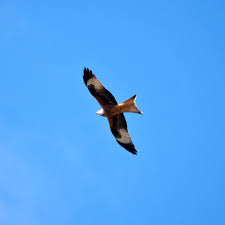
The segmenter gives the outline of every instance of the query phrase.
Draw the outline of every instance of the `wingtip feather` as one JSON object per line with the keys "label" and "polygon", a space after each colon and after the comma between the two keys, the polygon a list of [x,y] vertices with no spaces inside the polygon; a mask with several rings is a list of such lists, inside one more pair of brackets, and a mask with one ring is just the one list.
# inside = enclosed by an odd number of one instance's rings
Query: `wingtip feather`
{"label": "wingtip feather", "polygon": [[117,140],[118,143],[124,148],[131,153],[135,155],[137,155],[137,151],[134,146],[133,143],[125,144]]}
{"label": "wingtip feather", "polygon": [[86,85],[88,80],[89,79],[94,76],[92,72],[93,71],[89,69],[85,67],[84,66],[83,75],[83,79]]}

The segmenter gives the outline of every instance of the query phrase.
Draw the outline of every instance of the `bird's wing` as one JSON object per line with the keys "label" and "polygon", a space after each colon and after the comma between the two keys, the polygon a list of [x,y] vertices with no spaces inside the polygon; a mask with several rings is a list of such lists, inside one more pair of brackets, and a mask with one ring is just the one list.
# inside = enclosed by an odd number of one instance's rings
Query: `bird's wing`
{"label": "bird's wing", "polygon": [[92,71],[86,68],[84,68],[84,73],[83,78],[86,85],[90,92],[96,99],[102,107],[106,106],[107,105],[116,105],[117,103],[117,102],[114,97],[102,84],[96,77],[92,72]]}
{"label": "bird's wing", "polygon": [[137,154],[137,152],[132,141],[128,132],[126,120],[123,113],[110,117],[108,117],[109,122],[111,131],[112,133],[115,137],[118,143],[123,147],[130,152],[134,154]]}

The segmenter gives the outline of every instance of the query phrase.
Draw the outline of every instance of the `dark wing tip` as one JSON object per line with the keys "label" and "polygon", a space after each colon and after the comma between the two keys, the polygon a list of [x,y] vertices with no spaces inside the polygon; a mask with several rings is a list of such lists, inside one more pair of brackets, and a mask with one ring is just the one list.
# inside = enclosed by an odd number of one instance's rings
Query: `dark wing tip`
{"label": "dark wing tip", "polygon": [[84,73],[88,73],[91,72],[92,74],[92,71],[85,67],[84,68]]}
{"label": "dark wing tip", "polygon": [[130,151],[132,154],[137,155],[137,150],[135,149],[132,151]]}
{"label": "dark wing tip", "polygon": [[83,79],[86,85],[88,80],[88,79],[92,78],[94,76],[91,69],[90,71],[88,68],[84,67],[83,74]]}
{"label": "dark wing tip", "polygon": [[128,151],[135,155],[137,155],[137,151],[132,143],[126,144],[122,143],[118,141],[117,142]]}

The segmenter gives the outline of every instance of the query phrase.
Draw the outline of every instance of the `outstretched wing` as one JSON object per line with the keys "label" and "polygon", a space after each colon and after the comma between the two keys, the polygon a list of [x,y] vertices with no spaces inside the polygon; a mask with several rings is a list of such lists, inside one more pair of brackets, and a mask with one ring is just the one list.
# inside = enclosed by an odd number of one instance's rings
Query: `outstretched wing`
{"label": "outstretched wing", "polygon": [[108,117],[109,122],[111,131],[112,133],[115,137],[118,143],[123,147],[130,152],[134,154],[137,154],[137,152],[132,141],[128,132],[126,120],[123,113],[117,115],[112,117]]}
{"label": "outstretched wing", "polygon": [[90,92],[96,99],[102,107],[103,107],[110,104],[112,105],[116,105],[117,103],[117,102],[114,97],[102,84],[96,77],[92,72],[92,71],[86,68],[84,68],[84,73],[83,78],[86,85]]}

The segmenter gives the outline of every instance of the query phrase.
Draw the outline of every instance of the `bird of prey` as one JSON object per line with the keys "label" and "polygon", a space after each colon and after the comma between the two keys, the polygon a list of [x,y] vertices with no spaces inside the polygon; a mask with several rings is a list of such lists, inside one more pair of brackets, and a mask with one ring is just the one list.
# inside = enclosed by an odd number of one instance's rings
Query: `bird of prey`
{"label": "bird of prey", "polygon": [[119,104],[117,102],[114,97],[102,84],[96,77],[89,68],[84,68],[83,75],[83,79],[85,84],[91,93],[96,99],[98,101],[102,108],[96,112],[97,114],[107,118],[109,122],[110,128],[113,135],[115,136],[116,140],[120,145],[133,154],[137,154],[136,150],[128,132],[126,120],[123,113],[125,112],[129,112],[143,114],[137,107],[135,103],[136,95],[125,101]]}

